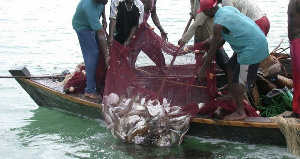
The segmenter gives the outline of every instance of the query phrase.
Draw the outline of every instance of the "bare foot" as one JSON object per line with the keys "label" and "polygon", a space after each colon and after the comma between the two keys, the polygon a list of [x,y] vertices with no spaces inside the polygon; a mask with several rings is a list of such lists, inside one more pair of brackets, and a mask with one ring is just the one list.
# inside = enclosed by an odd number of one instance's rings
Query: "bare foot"
{"label": "bare foot", "polygon": [[233,120],[242,120],[246,118],[246,114],[245,113],[241,114],[237,112],[233,112],[233,113],[227,116],[225,116],[224,120],[232,121]]}
{"label": "bare foot", "polygon": [[85,96],[90,98],[93,99],[99,99],[100,98],[97,93],[84,93]]}

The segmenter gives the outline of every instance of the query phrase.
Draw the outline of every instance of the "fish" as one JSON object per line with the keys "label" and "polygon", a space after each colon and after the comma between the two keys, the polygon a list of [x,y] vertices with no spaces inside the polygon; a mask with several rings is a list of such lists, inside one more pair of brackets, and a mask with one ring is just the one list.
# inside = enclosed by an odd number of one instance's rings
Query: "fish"
{"label": "fish", "polygon": [[107,104],[111,106],[116,106],[119,101],[119,96],[117,94],[113,93],[111,93],[107,98]]}
{"label": "fish", "polygon": [[186,133],[190,125],[191,115],[182,112],[181,108],[178,106],[171,106],[170,102],[164,97],[161,103],[157,99],[153,100],[147,100],[139,95],[131,96],[131,91],[129,88],[127,96],[119,96],[116,94],[112,93],[103,100],[104,107],[102,112],[108,130],[110,130],[113,136],[121,141],[134,144],[151,145],[157,146],[161,147],[166,146],[178,145],[182,142],[184,134]]}

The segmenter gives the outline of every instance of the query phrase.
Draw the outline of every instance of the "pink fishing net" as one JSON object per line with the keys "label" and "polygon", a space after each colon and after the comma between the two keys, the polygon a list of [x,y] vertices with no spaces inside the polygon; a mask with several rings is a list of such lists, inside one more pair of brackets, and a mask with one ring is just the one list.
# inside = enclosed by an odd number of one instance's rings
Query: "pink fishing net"
{"label": "pink fishing net", "polygon": [[[196,77],[196,73],[201,63],[201,58],[203,54],[199,53],[196,60],[196,64],[178,65],[166,64],[163,53],[171,55],[174,57],[188,54],[170,43],[163,40],[144,22],[140,27],[134,39],[127,48],[115,41],[110,48],[110,67],[107,71],[105,83],[104,96],[108,96],[110,93],[114,93],[118,95],[128,95],[128,88],[132,88],[130,94],[132,96],[139,94],[147,99],[157,99],[161,101],[163,97],[170,101],[172,105],[183,107],[192,103],[205,103],[217,96],[216,88],[215,67],[215,63],[212,63],[208,71],[207,80],[200,83]],[[135,67],[136,62],[141,51],[145,53],[149,58],[148,60],[152,60],[156,65],[139,67]],[[203,50],[208,51],[209,48],[200,43],[189,49],[192,50]],[[209,76],[211,72],[213,75]],[[196,114],[197,110],[193,113]]]}
{"label": "pink fishing net", "polygon": [[[135,37],[127,48],[115,41],[110,48],[110,67],[107,69],[103,99],[104,108],[102,113],[107,127],[114,137],[124,142],[147,145],[166,146],[177,145],[182,142],[184,134],[188,131],[190,123],[194,117],[198,114],[199,110],[198,104],[208,102],[216,96],[215,64],[212,64],[208,71],[207,81],[200,82],[196,77],[196,73],[201,63],[201,59],[202,55],[199,54],[196,59],[196,64],[174,65],[176,57],[187,54],[187,53],[168,42],[163,40],[144,22],[140,27]],[[172,55],[171,64],[166,64],[164,54]],[[155,65],[136,66],[137,63],[142,64],[151,60]],[[141,51],[146,54],[148,58],[139,59]]]}
{"label": "pink fishing net", "polygon": [[[173,63],[177,56],[188,54],[174,45],[161,39],[149,26],[147,23],[143,23],[140,27],[134,38],[127,48],[116,41],[115,40],[109,50],[110,58],[110,67],[106,70],[104,60],[104,55],[100,53],[100,56],[97,68],[96,77],[97,87],[98,93],[102,96],[107,96],[112,93],[119,95],[128,96],[128,92],[132,96],[139,94],[147,99],[157,99],[160,101],[165,98],[172,103],[170,104],[182,107],[188,106],[194,110],[183,109],[191,114],[196,115],[199,111],[197,105],[199,103],[206,103],[217,96],[216,85],[216,64],[212,63],[207,71],[207,79],[201,82],[196,78],[196,74],[202,64],[201,60],[203,53],[195,54],[196,63],[183,65],[177,65]],[[76,89],[72,92],[66,91],[68,93],[83,93],[86,83],[85,75],[80,72],[78,72],[70,79],[64,87],[64,90],[68,90],[68,88],[73,87]],[[200,42],[195,44],[194,46],[189,46],[190,51],[198,50],[203,51],[208,51],[209,47]],[[170,64],[166,64],[164,54],[171,55],[173,59]],[[140,67],[136,67],[137,60],[141,65],[145,62],[149,63],[149,60],[155,64]],[[139,60],[138,58],[141,51],[147,55],[148,59]]]}
{"label": "pink fishing net", "polygon": [[[103,98],[103,109],[102,113],[106,126],[113,136],[125,142],[138,144],[164,146],[176,145],[180,144],[183,139],[184,134],[188,131],[190,123],[195,116],[200,112],[199,106],[203,106],[202,102],[209,104],[204,106],[201,113],[210,114],[216,109],[213,99],[217,98],[216,83],[216,65],[213,61],[207,71],[206,80],[199,81],[197,77],[197,73],[201,66],[203,53],[208,51],[210,48],[203,43],[197,43],[193,46],[189,46],[186,52],[170,43],[161,39],[149,26],[147,23],[143,23],[136,34],[135,37],[127,47],[120,44],[116,41],[110,46],[109,51],[110,60],[108,70],[104,65],[104,58],[102,53],[98,64],[97,75],[97,88],[98,92]],[[175,63],[176,57],[194,52],[199,49],[200,53],[195,54],[195,63],[188,61],[184,64],[179,65]],[[234,106],[229,103],[222,102],[222,107],[225,110],[233,110]],[[79,83],[84,81],[81,74],[80,77],[69,81]],[[165,55],[171,55],[171,63],[166,63]],[[81,91],[84,85],[80,85]],[[152,60],[153,64],[149,64]],[[141,53],[144,53],[143,57]]]}

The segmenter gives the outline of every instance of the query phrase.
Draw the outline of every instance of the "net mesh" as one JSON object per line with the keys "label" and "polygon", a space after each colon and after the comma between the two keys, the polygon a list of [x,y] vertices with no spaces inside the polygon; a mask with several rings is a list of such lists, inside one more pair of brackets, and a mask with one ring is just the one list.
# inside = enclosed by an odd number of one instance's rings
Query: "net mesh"
{"label": "net mesh", "polygon": [[[148,99],[157,99],[158,93],[160,93],[162,97],[166,98],[171,101],[173,105],[178,105],[183,106],[191,102],[196,102],[196,103],[209,101],[209,98],[214,98],[216,95],[216,86],[215,88],[216,79],[214,75],[211,80],[209,75],[207,80],[199,83],[196,77],[196,70],[200,68],[201,62],[202,54],[197,55],[196,64],[178,65],[174,65],[166,67],[165,59],[163,53],[171,55],[174,57],[187,54],[187,53],[179,49],[171,43],[164,41],[152,30],[144,22],[140,27],[138,32],[133,40],[128,47],[124,47],[124,46],[115,41],[110,48],[110,68],[107,70],[105,84],[104,96],[107,96],[111,93],[115,93],[118,95],[123,95],[128,93],[126,91],[129,86],[134,88],[131,93],[133,95],[139,94]],[[151,60],[155,63],[155,65],[149,66],[135,67],[138,55],[142,50],[149,58]],[[215,64],[213,63],[206,73],[215,73]],[[201,49],[201,44],[198,45],[197,49]],[[162,86],[164,80],[167,82]],[[143,63],[143,61],[139,61],[139,63]],[[100,67],[102,71],[104,67]],[[163,90],[159,92],[161,88]]]}
{"label": "net mesh", "polygon": [[271,117],[270,119],[277,124],[281,131],[284,135],[286,139],[287,144],[287,148],[288,152],[289,152],[296,156],[300,156],[300,120],[295,118],[285,118],[281,116],[274,116],[276,117]]}
{"label": "net mesh", "polygon": [[[103,114],[107,127],[115,137],[125,142],[150,145],[165,146],[180,144],[183,136],[187,131],[192,118],[199,112],[198,103],[207,103],[217,95],[216,88],[215,63],[211,64],[207,71],[208,78],[202,82],[199,82],[196,77],[196,73],[202,64],[201,60],[203,53],[196,56],[196,64],[174,65],[174,61],[177,56],[188,54],[170,43],[163,40],[144,22],[140,27],[135,37],[127,48],[115,41],[110,48],[110,66],[107,70],[105,82],[103,105],[104,104]],[[208,51],[208,48],[201,43],[189,48],[191,50],[199,49]],[[144,60],[150,60],[155,64],[137,67],[136,63],[144,64]],[[170,64],[166,64],[164,54],[171,55],[172,59]],[[139,54],[143,52],[148,58],[140,60]]]}
{"label": "net mesh", "polygon": [[[177,145],[181,143],[184,135],[188,130],[192,119],[199,113],[212,115],[219,107],[230,113],[235,109],[235,105],[227,101],[215,100],[217,96],[216,83],[216,64],[213,60],[206,72],[206,80],[197,80],[197,73],[202,64],[202,58],[205,52],[209,51],[209,47],[202,42],[196,43],[183,49],[180,49],[168,42],[161,39],[151,28],[147,23],[143,23],[139,29],[131,43],[126,47],[120,44],[115,40],[109,49],[110,58],[109,63],[109,68],[105,68],[104,56],[101,52],[97,67],[96,74],[97,91],[103,98],[102,104],[104,105],[102,113],[107,127],[114,137],[122,141],[130,143],[149,145],[164,146]],[[83,64],[80,64],[72,74],[62,82],[66,93],[83,93],[86,86],[86,78]],[[186,61],[180,61],[180,65],[175,63],[176,58],[187,54],[193,52],[196,60]],[[257,116],[254,109],[245,104],[245,109],[248,116]],[[170,63],[166,63],[165,56],[171,58]]]}

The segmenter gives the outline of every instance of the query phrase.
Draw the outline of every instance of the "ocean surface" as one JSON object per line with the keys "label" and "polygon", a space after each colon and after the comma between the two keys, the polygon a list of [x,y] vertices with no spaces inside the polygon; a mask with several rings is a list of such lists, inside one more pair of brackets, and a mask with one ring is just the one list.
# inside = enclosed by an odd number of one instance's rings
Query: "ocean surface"
{"label": "ocean surface", "polygon": [[[188,158],[192,159],[199,158],[234,158],[257,158],[266,159],[297,158],[288,153],[286,147],[249,144],[221,140],[197,138],[186,135],[181,145],[172,147],[155,147],[126,144],[115,139],[106,129],[103,121],[78,116],[57,110],[39,107],[14,79],[0,78],[0,159],[60,159],[83,158],[131,158],[135,159],[174,158]],[[67,69],[74,71],[75,66],[83,61],[77,37],[71,25],[71,20],[79,0],[49,0],[45,1],[39,0],[0,0],[0,76],[10,76],[8,69],[20,68],[26,66],[33,75],[59,73]],[[189,1],[177,0],[157,0],[157,10],[161,23],[168,35],[170,42],[176,45],[189,19]],[[271,21],[271,27],[268,39],[270,52],[283,40],[281,48],[289,47],[287,36],[287,10],[288,0],[256,0]],[[176,59],[178,64],[192,59],[192,54]],[[232,54],[230,47],[225,45],[228,55]],[[109,15],[109,2],[106,7],[107,19]],[[150,25],[154,24],[149,19]]]}

